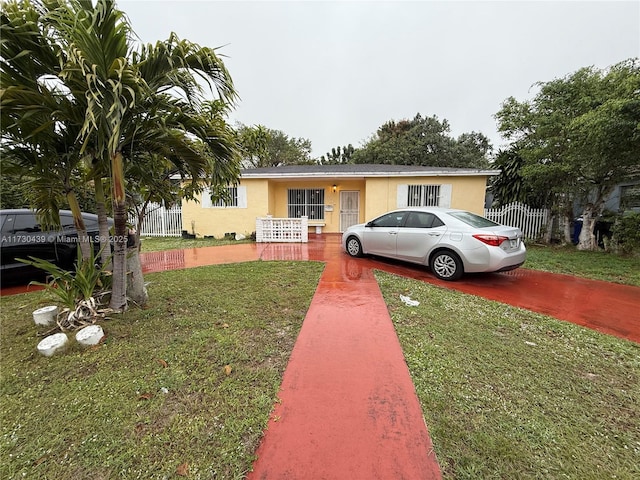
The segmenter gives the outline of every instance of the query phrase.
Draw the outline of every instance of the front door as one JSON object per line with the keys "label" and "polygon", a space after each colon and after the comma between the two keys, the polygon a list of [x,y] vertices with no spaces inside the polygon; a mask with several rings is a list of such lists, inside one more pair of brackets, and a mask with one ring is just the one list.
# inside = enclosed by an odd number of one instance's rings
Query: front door
{"label": "front door", "polygon": [[340,231],[343,232],[351,226],[359,223],[359,191],[340,191]]}

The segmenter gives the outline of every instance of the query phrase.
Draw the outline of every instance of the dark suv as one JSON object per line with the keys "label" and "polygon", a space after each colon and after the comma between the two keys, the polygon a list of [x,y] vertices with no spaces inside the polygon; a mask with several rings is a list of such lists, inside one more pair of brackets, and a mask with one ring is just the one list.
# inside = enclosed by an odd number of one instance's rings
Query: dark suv
{"label": "dark suv", "polygon": [[[60,229],[51,230],[42,228],[38,221],[34,211],[27,209],[0,210],[1,247],[0,252],[0,281],[2,286],[10,284],[25,283],[31,280],[42,280],[45,275],[43,271],[32,266],[17,261],[16,257],[26,259],[31,256],[49,261],[65,269],[72,269],[77,256],[78,236],[71,211],[65,210],[60,211]],[[82,213],[88,235],[97,242],[98,234],[98,218],[96,214]],[[110,226],[114,223],[110,218]]]}

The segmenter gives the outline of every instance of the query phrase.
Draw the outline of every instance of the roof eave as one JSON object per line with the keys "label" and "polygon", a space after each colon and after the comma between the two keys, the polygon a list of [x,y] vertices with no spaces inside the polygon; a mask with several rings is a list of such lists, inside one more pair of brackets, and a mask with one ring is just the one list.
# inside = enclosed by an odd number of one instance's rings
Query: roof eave
{"label": "roof eave", "polygon": [[442,176],[446,177],[469,176],[493,176],[501,174],[500,170],[459,170],[454,172],[432,171],[423,171],[391,172],[331,172],[321,173],[317,172],[301,173],[252,173],[249,171],[243,171],[240,178],[273,179],[301,179],[324,178],[356,178],[361,179],[369,177],[427,177]]}

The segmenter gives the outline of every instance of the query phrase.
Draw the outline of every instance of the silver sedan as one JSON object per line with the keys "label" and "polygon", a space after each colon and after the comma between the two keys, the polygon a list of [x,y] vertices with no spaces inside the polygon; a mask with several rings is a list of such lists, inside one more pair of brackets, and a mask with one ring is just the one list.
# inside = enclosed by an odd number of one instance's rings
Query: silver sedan
{"label": "silver sedan", "polygon": [[367,223],[351,226],[342,235],[342,246],[349,255],[357,257],[367,254],[387,257],[424,265],[428,265],[434,275],[443,280],[458,280],[464,273],[479,272],[497,272],[515,269],[524,263],[526,256],[526,250],[520,229],[499,224],[481,216],[461,210],[432,207],[413,207],[389,212]]}

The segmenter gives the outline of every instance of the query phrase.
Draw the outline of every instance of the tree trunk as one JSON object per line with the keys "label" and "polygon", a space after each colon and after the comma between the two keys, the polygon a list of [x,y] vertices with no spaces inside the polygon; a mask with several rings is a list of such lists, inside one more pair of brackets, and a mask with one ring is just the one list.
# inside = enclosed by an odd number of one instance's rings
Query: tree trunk
{"label": "tree trunk", "polygon": [[594,250],[596,245],[595,238],[593,231],[595,221],[593,209],[593,206],[589,205],[584,208],[582,216],[583,220],[582,228],[579,237],[579,242],[577,246],[577,250]]}
{"label": "tree trunk", "polygon": [[114,213],[115,233],[113,239],[113,249],[114,247],[113,262],[112,290],[111,297],[110,306],[114,311],[121,312],[125,310],[127,306],[126,293],[126,244],[127,240],[126,217],[126,207],[124,203],[114,203]]}
{"label": "tree trunk", "polygon": [[122,156],[120,152],[114,152],[111,157],[114,221],[115,232],[113,240],[114,249],[112,287],[110,306],[114,311],[121,312],[126,310],[127,305],[126,288],[127,284],[126,279],[126,259],[127,227],[126,204],[123,169]]}
{"label": "tree trunk", "polygon": [[128,299],[135,303],[137,306],[142,307],[146,305],[148,301],[148,293],[144,281],[139,253],[139,236],[135,232],[132,236],[135,240],[132,245],[129,246],[127,252],[127,267],[129,273],[127,279],[127,293]]}
{"label": "tree trunk", "polygon": [[79,247],[82,253],[82,258],[87,261],[91,256],[91,242],[87,233],[85,224],[82,216],[82,212],[75,194],[72,190],[68,190],[66,194],[67,201],[73,214],[74,221],[74,225],[78,234]]}
{"label": "tree trunk", "polygon": [[546,227],[543,242],[548,245],[552,243],[551,242],[553,234],[553,227],[555,216],[552,212],[550,212]]}
{"label": "tree trunk", "polygon": [[95,187],[96,205],[98,220],[101,254],[100,253],[102,265],[108,266],[106,268],[111,269],[110,260],[111,262],[111,248],[109,230],[108,219],[106,211],[106,201],[102,182],[102,178],[98,175],[94,180]]}
{"label": "tree trunk", "polygon": [[572,234],[571,230],[572,214],[569,212],[565,212],[564,216],[564,229],[563,227],[564,235],[564,242],[562,242],[566,245],[572,244]]}

